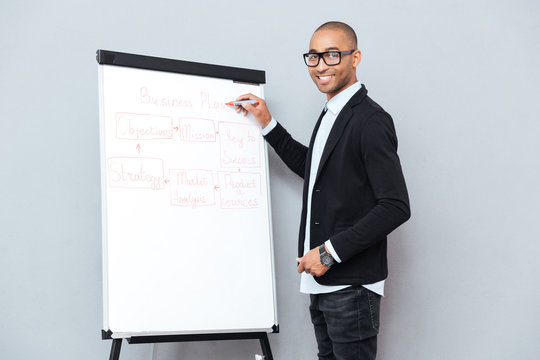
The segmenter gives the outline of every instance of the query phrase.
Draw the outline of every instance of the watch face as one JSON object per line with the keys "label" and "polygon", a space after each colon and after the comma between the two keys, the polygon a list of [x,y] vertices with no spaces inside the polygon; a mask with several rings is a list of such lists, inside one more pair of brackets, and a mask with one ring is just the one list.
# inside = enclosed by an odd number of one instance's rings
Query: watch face
{"label": "watch face", "polygon": [[325,251],[325,250],[323,246],[325,245],[321,245],[321,246],[319,249],[320,254],[320,258],[321,264],[322,264],[329,267],[333,265],[334,261],[333,257]]}
{"label": "watch face", "polygon": [[331,262],[330,258],[329,260],[329,255],[327,254],[323,254],[322,257],[322,264],[326,266],[330,266]]}

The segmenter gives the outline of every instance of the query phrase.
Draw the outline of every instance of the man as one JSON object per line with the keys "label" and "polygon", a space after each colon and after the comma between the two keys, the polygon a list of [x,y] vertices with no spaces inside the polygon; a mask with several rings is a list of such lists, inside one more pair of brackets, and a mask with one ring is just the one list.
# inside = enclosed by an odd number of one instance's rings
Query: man
{"label": "man", "polygon": [[292,171],[304,178],[303,201],[299,239],[298,271],[301,275],[301,292],[310,294],[310,312],[318,345],[318,358],[342,360],[375,359],[378,333],[380,300],[384,290],[384,282],[387,276],[387,235],[410,217],[408,196],[397,152],[397,139],[392,119],[381,107],[368,97],[366,88],[357,82],[356,69],[361,59],[354,30],[344,23],[330,21],[320,26],[311,37],[309,52],[304,57],[310,76],[320,91],[327,95],[327,103],[315,126],[309,147],[300,144],[271,116],[264,101],[251,94],[242,95],[237,100],[257,99],[258,105],[242,104],[236,111],[251,112],[263,128],[263,135]]}

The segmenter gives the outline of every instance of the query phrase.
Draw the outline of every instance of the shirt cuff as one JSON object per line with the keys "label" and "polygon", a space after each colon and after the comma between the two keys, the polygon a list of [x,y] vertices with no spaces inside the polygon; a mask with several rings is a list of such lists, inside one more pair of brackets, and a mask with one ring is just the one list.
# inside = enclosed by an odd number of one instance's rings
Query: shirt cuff
{"label": "shirt cuff", "polygon": [[327,248],[330,252],[330,255],[335,259],[337,263],[341,263],[341,261],[342,261],[333,247],[330,240],[327,240],[325,243],[325,244]]}
{"label": "shirt cuff", "polygon": [[271,132],[276,126],[277,125],[277,121],[272,117],[271,121],[269,123],[266,127],[261,130],[262,135],[265,136]]}

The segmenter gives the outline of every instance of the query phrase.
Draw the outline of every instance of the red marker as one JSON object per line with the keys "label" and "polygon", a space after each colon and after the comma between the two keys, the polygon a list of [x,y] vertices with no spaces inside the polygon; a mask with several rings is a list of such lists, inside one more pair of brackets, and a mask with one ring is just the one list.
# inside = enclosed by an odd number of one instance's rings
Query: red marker
{"label": "red marker", "polygon": [[233,106],[240,106],[244,103],[247,103],[253,105],[257,105],[260,103],[256,100],[243,100],[239,101],[233,101],[226,103],[226,105]]}

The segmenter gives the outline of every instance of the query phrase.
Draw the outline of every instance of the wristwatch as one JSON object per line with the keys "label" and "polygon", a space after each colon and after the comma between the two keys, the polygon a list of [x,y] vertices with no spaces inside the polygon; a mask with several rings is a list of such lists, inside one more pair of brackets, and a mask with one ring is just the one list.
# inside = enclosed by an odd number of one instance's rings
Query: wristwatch
{"label": "wristwatch", "polygon": [[332,255],[327,252],[326,251],[325,246],[323,243],[319,248],[320,258],[321,264],[330,267],[336,263],[335,259],[332,256]]}

